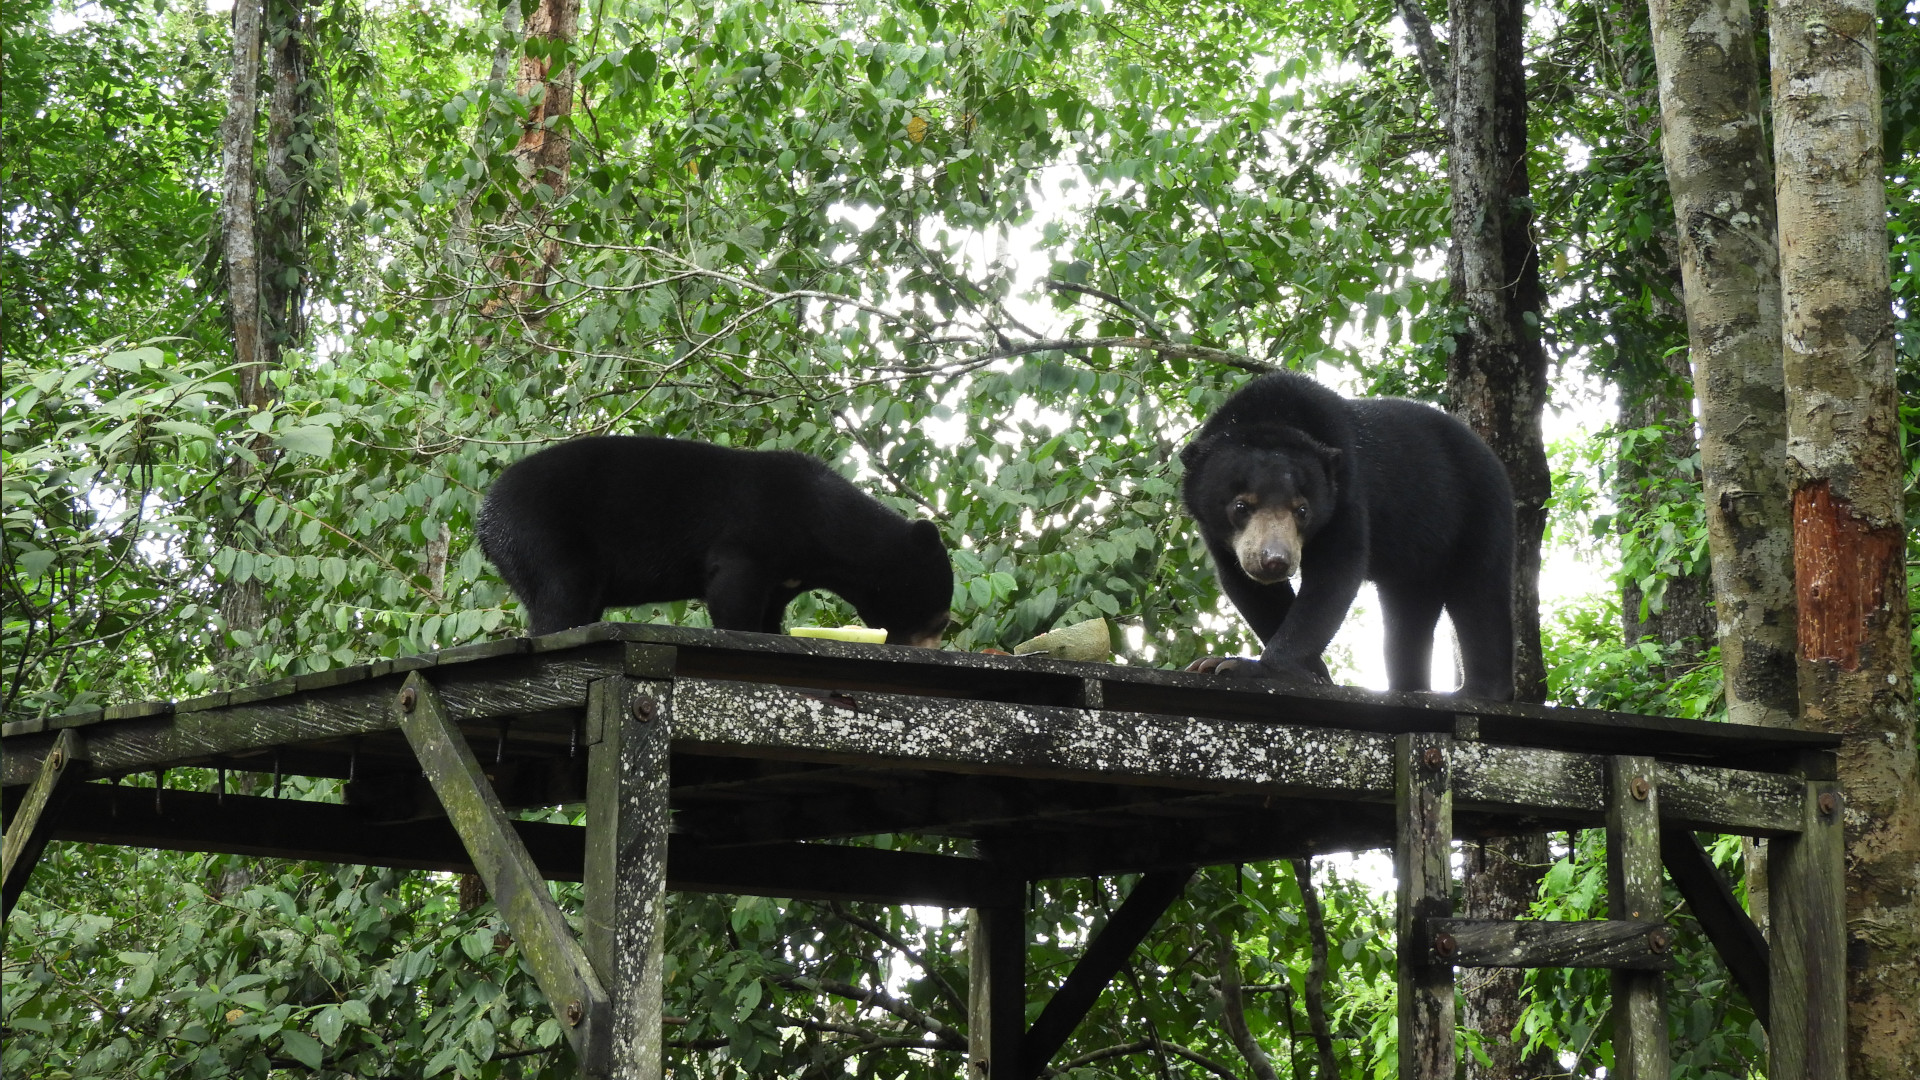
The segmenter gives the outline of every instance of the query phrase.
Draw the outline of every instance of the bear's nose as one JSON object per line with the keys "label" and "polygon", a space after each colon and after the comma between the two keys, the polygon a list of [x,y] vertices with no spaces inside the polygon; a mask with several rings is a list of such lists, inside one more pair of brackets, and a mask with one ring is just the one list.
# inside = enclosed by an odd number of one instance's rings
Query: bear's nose
{"label": "bear's nose", "polygon": [[1274,579],[1282,579],[1290,577],[1290,563],[1286,554],[1278,551],[1263,549],[1260,553],[1260,570],[1265,574]]}

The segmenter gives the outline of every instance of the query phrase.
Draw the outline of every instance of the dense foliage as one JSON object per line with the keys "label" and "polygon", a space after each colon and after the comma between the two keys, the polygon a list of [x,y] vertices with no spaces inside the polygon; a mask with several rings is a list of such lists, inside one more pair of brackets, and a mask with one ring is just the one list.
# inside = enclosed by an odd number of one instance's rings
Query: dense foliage
{"label": "dense foliage", "polygon": [[[530,103],[510,75],[523,44],[498,11],[358,0],[319,4],[308,44],[322,113],[296,162],[320,197],[311,230],[309,334],[270,377],[275,400],[257,411],[236,404],[220,272],[217,130],[225,108],[226,18],[179,5],[116,0],[94,5],[15,3],[6,10],[1,263],[4,659],[0,712],[7,720],[274,678],[514,633],[522,617],[472,539],[477,499],[500,467],[544,443],[592,432],[648,432],[818,454],[901,511],[934,518],[955,550],[954,648],[1006,647],[1055,624],[1102,614],[1126,626],[1129,662],[1169,665],[1252,644],[1218,594],[1196,535],[1178,511],[1176,450],[1199,417],[1264,365],[1305,367],[1354,390],[1441,399],[1452,316],[1445,297],[1446,197],[1441,129],[1390,3],[929,0],[611,2],[582,11],[578,41],[550,58],[579,72],[566,183],[533,182],[515,156]],[[463,909],[451,881],[432,875],[55,845],[7,927],[3,1067],[21,1076],[571,1075],[565,1044],[489,905]],[[676,895],[670,921],[669,1046],[679,1076],[952,1075],[964,1019],[965,961],[958,914]],[[1560,408],[1585,415],[1614,387],[1645,387],[1683,344],[1641,9],[1547,3],[1533,20],[1534,168]],[[1282,864],[1203,873],[1064,1053],[1080,1075],[1248,1075],[1221,1022],[1223,956],[1247,984],[1249,1027],[1278,1065],[1307,1076],[1307,929],[1294,870]],[[1652,487],[1622,527],[1612,498],[1624,463],[1667,446],[1651,429],[1592,422],[1561,447],[1555,511],[1560,557],[1585,552],[1660,603],[1659,582],[1705,557],[1693,462],[1630,472]],[[1556,700],[1705,717],[1718,708],[1712,652],[1669,679],[1662,644],[1622,639],[1621,595],[1612,587],[1546,613]],[[1343,1076],[1392,1074],[1390,909],[1364,874],[1323,864],[1318,875],[1333,954],[1326,992]],[[1890,2],[1883,27],[1896,294],[1908,431],[1920,430],[1920,188],[1916,16]],[[1749,1077],[1761,1056],[1747,1011],[1695,934],[1682,938],[1687,993],[1674,994],[1678,1078]],[[1525,1032],[1583,1077],[1608,1061],[1604,981],[1542,973]],[[1059,972],[1129,883],[1048,882],[1036,890],[1032,963]],[[1548,879],[1542,915],[1581,918],[1604,887],[1597,840],[1578,836]],[[227,626],[221,596],[252,581],[266,599],[262,626]],[[790,623],[851,621],[852,612],[824,593],[797,601]],[[680,602],[627,615],[697,624],[701,606]],[[912,1014],[860,1006],[839,985],[890,994]]]}

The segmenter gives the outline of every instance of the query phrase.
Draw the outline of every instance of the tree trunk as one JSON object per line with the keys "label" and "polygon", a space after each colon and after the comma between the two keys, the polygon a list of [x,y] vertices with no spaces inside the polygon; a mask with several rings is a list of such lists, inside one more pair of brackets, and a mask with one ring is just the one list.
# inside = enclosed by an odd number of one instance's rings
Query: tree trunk
{"label": "tree trunk", "polygon": [[1772,8],[1771,35],[1778,187],[1788,468],[1794,518],[1800,716],[1805,727],[1844,735],[1839,775],[1846,792],[1848,965],[1848,1067],[1851,1080],[1912,1080],[1920,1067],[1920,762],[1916,758],[1904,544],[1903,474],[1896,397],[1876,49],[1876,11],[1872,0],[1785,0]]}
{"label": "tree trunk", "polygon": [[318,156],[316,100],[309,74],[309,40],[312,10],[307,0],[272,0],[267,35],[270,90],[264,187],[265,195],[261,227],[262,366],[268,371],[280,365],[282,349],[297,345],[304,337],[309,258],[307,235]]}
{"label": "tree trunk", "polygon": [[[1546,397],[1546,358],[1538,330],[1543,298],[1528,206],[1523,5],[1517,0],[1452,0],[1449,44],[1453,76],[1450,145],[1452,204],[1451,289],[1467,320],[1449,362],[1449,391],[1453,410],[1487,441],[1507,469],[1516,504],[1516,547],[1514,572],[1515,694],[1517,701],[1544,701],[1546,685],[1539,630],[1538,577],[1550,482],[1540,423]],[[1482,1034],[1491,1065],[1469,1058],[1466,1075],[1477,1080],[1502,1080],[1552,1071],[1552,1061],[1526,1062],[1512,1036],[1522,1002],[1522,972],[1505,968],[1464,986],[1461,1022]],[[1470,918],[1512,918],[1529,904],[1546,863],[1544,837],[1518,837],[1468,848],[1466,915]]]}
{"label": "tree trunk", "polygon": [[[261,326],[262,302],[255,215],[254,145],[261,58],[261,0],[238,0],[232,10],[232,70],[227,112],[221,127],[223,178],[221,223],[228,306],[233,340],[238,402],[253,407],[266,401]],[[264,623],[263,594],[258,580],[226,583],[218,602],[228,632],[246,635],[250,644]],[[251,463],[244,458],[235,463],[234,474],[236,488],[252,473]],[[241,650],[228,648],[229,657]]]}
{"label": "tree trunk", "polygon": [[1514,607],[1516,642],[1515,687],[1517,701],[1544,701],[1546,687],[1539,632],[1538,575],[1550,480],[1540,423],[1546,397],[1546,359],[1538,328],[1544,298],[1531,231],[1530,186],[1525,165],[1526,123],[1523,53],[1524,7],[1516,0],[1488,4],[1454,0],[1450,42],[1455,84],[1451,150],[1452,223],[1451,274],[1454,301],[1466,315],[1466,331],[1456,337],[1447,380],[1453,411],[1483,437],[1507,468],[1516,506],[1516,546]]}
{"label": "tree trunk", "polygon": [[1734,722],[1789,726],[1797,713],[1791,530],[1784,463],[1786,439],[1772,169],[1762,127],[1752,25],[1746,0],[1650,0],[1653,40],[1660,81],[1663,154],[1675,209],[1696,394],[1700,403],[1701,455],[1714,595],[1729,717]]}
{"label": "tree trunk", "polygon": [[260,1],[241,0],[233,6],[233,65],[227,112],[221,127],[223,182],[221,225],[230,315],[241,402],[252,403],[258,394],[260,353],[260,279],[257,252],[254,195],[254,142],[261,54],[260,41],[261,18]]}
{"label": "tree trunk", "polygon": [[[538,239],[554,206],[567,191],[571,145],[569,120],[574,100],[574,68],[570,63],[556,70],[550,59],[527,52],[521,59],[518,92],[537,98],[531,103],[524,131],[515,151],[526,189],[534,195],[529,220],[538,254],[509,292],[518,307],[541,295],[561,252],[558,241]],[[526,22],[527,40],[541,39],[547,51],[556,45],[572,45],[577,35],[579,0],[541,0]]]}

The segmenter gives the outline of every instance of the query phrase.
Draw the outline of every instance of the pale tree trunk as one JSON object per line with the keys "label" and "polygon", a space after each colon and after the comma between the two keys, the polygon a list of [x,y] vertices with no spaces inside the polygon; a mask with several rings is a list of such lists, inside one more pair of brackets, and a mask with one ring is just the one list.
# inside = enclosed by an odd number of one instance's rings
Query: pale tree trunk
{"label": "pale tree trunk", "polygon": [[227,111],[221,127],[223,182],[221,227],[228,287],[228,303],[234,342],[234,359],[240,380],[240,401],[250,403],[258,392],[260,353],[260,278],[257,251],[254,196],[254,143],[261,55],[260,40],[261,18],[260,3],[242,1],[233,6],[233,63]]}
{"label": "pale tree trunk", "polygon": [[1784,464],[1786,437],[1772,169],[1762,125],[1753,32],[1747,0],[1649,0],[1660,86],[1663,154],[1675,209],[1696,394],[1700,405],[1701,453],[1713,586],[1729,716],[1734,722],[1791,726],[1797,711],[1791,526]]}
{"label": "pale tree trunk", "polygon": [[[1674,204],[1701,432],[1702,492],[1708,523],[1712,581],[1728,716],[1735,723],[1792,726],[1798,711],[1791,518],[1786,476],[1786,425],[1772,163],[1763,127],[1753,27],[1747,0],[1649,0],[1652,34],[1660,83],[1663,157]],[[1745,843],[1749,906],[1754,919],[1765,929],[1769,912],[1764,842]]]}
{"label": "pale tree trunk", "polygon": [[[1539,629],[1538,578],[1550,482],[1540,423],[1546,397],[1546,357],[1537,327],[1544,300],[1527,203],[1524,7],[1520,0],[1452,0],[1449,23],[1453,83],[1450,134],[1450,181],[1452,197],[1451,287],[1455,304],[1465,311],[1467,331],[1456,338],[1447,379],[1453,410],[1486,440],[1507,469],[1516,504],[1516,546],[1514,573],[1515,695],[1518,701],[1542,702],[1547,692]],[[1465,909],[1468,918],[1513,919],[1526,911],[1548,860],[1544,836],[1495,839],[1465,848]],[[1522,1007],[1522,971],[1492,968],[1485,977],[1463,982],[1462,1023],[1483,1036],[1491,1065],[1469,1058],[1466,1075],[1477,1080],[1507,1080],[1553,1069],[1552,1060],[1526,1061],[1512,1036]]]}
{"label": "pale tree trunk", "polygon": [[1792,493],[1798,614],[1800,716],[1803,726],[1844,736],[1839,773],[1847,796],[1848,1066],[1850,1080],[1909,1080],[1920,1075],[1920,764],[1916,758],[1904,542],[1902,467],[1897,413],[1876,52],[1876,10],[1872,0],[1784,0],[1772,7],[1771,36],[1781,264],[1788,470]]}
{"label": "pale tree trunk", "polygon": [[[254,408],[266,401],[263,356],[261,281],[255,215],[254,145],[261,58],[261,0],[238,0],[232,9],[232,69],[227,112],[221,127],[223,178],[221,225],[238,402]],[[218,604],[229,632],[241,632],[253,638],[264,624],[261,584],[253,580],[225,585]],[[252,466],[243,458],[233,468],[236,489],[250,477]]]}

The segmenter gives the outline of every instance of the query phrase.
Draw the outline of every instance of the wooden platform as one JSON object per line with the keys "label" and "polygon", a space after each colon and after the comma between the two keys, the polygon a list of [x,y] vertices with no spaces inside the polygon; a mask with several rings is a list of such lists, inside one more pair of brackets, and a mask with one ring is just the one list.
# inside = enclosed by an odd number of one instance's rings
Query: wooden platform
{"label": "wooden platform", "polygon": [[[48,839],[481,872],[524,948],[552,953],[536,967],[592,1074],[658,1076],[658,961],[647,975],[652,905],[661,888],[981,908],[1002,931],[994,965],[998,1007],[975,1020],[976,1064],[1017,1059],[999,1078],[1036,1076],[1106,979],[1197,866],[1393,846],[1405,891],[1403,957],[1403,1031],[1431,1030],[1432,1053],[1451,1055],[1451,966],[1590,957],[1580,944],[1500,927],[1442,926],[1446,846],[1451,838],[1599,826],[1651,842],[1654,889],[1662,857],[1762,1012],[1782,996],[1781,941],[1769,956],[1690,830],[1778,837],[1788,866],[1836,793],[1830,736],[1661,718],[1338,689],[1302,691],[1186,673],[631,624],[602,624],[539,639],[516,639],[323,673],[182,702],[126,705],[1,728],[9,909]],[[1021,910],[1030,879],[1143,872],[1142,927],[1095,946],[1033,1030],[1021,1030]],[[576,943],[524,887],[539,877],[588,881],[588,941]],[[164,771],[188,766],[254,775],[252,796],[167,789]],[[954,838],[951,855],[895,853],[835,841],[884,833]],[[271,797],[293,775],[346,780],[339,805]],[[587,827],[511,821],[514,809],[586,802]],[[1829,865],[1837,856],[1816,845],[1809,926],[1826,935]],[[1608,927],[1606,948],[1644,955],[1664,927]],[[1445,1030],[1405,1013],[1410,1001],[1447,997]],[[1792,1070],[1776,1035],[1774,1080],[1838,1074]],[[114,785],[121,776],[161,773],[161,788]],[[1821,980],[1828,944],[1820,937],[1810,948]],[[1423,849],[1440,876],[1412,872]],[[1796,983],[1795,999],[1826,992]]]}

